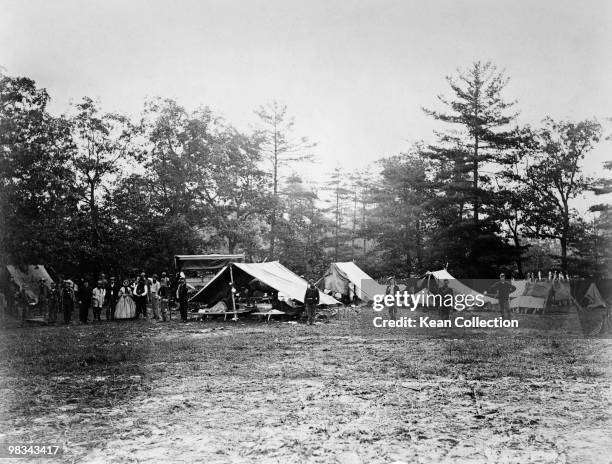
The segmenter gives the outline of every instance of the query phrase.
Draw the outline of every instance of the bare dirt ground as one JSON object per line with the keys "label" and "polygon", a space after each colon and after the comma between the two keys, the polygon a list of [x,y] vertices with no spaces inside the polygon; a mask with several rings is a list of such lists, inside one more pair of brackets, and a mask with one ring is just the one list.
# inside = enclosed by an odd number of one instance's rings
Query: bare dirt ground
{"label": "bare dirt ground", "polygon": [[[421,332],[371,328],[371,311],[311,327],[302,324],[242,322],[161,323],[137,321],[66,327],[32,327],[0,331],[0,442],[40,442],[64,444],[67,453],[54,461],[94,463],[152,462],[261,463],[348,463],[439,462],[468,463],[612,463],[612,341],[563,337],[560,331],[485,329],[459,333],[458,329]],[[577,321],[558,316],[558,325],[572,326]],[[520,315],[528,323],[544,316]]]}

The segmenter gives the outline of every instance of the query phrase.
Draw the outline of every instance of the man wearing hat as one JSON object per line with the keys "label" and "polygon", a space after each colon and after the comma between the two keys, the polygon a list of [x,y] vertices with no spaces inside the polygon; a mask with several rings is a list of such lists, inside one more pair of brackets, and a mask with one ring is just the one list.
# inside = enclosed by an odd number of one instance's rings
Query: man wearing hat
{"label": "man wearing hat", "polygon": [[504,319],[509,319],[510,315],[509,302],[509,295],[516,290],[516,287],[514,286],[505,279],[505,273],[500,273],[499,280],[490,287],[490,292],[497,293],[497,297],[501,314]]}
{"label": "man wearing hat", "polygon": [[181,317],[181,322],[187,322],[188,300],[188,290],[186,282],[185,275],[181,272],[179,276],[179,283],[176,292],[176,297],[179,304],[179,308]]}
{"label": "man wearing hat", "polygon": [[162,276],[160,280],[160,286],[158,292],[161,316],[163,321],[167,321],[169,314],[170,285],[170,280],[167,276],[166,272],[162,272]]}
{"label": "man wearing hat", "polygon": [[70,324],[73,310],[76,301],[76,297],[73,288],[73,283],[69,280],[64,280],[62,286],[60,300],[61,304],[61,308],[63,313],[64,319],[64,324]]}
{"label": "man wearing hat", "polygon": [[306,311],[308,325],[313,325],[315,319],[317,306],[320,300],[319,291],[316,287],[314,282],[311,278],[308,282],[308,286],[305,293],[304,299],[304,303]]}
{"label": "man wearing hat", "polygon": [[136,308],[136,318],[140,318],[140,314],[145,320],[147,317],[147,308],[146,306],[147,302],[148,288],[147,283],[145,277],[145,273],[143,272],[138,279],[134,285],[133,290],[133,299],[135,300]]}
{"label": "man wearing hat", "polygon": [[92,290],[92,292],[93,321],[101,321],[101,313],[104,302],[106,298],[106,290],[102,280],[98,280],[96,287]]}
{"label": "man wearing hat", "polygon": [[79,319],[81,323],[85,324],[88,322],[89,308],[91,307],[93,294],[92,289],[89,285],[89,280],[83,279],[77,293],[78,297],[79,307]]}
{"label": "man wearing hat", "polygon": [[107,306],[106,313],[106,320],[114,320],[114,316],[116,305],[118,301],[119,297],[119,291],[121,286],[116,280],[114,276],[111,276],[106,288],[106,302]]}

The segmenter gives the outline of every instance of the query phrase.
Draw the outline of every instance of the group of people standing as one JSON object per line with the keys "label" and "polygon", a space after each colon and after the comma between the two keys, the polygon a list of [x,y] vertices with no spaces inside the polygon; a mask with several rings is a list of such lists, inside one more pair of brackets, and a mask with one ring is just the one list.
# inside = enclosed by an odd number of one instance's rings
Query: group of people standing
{"label": "group of people standing", "polygon": [[160,279],[156,273],[148,277],[143,271],[136,279],[119,281],[115,276],[108,279],[102,273],[92,289],[87,280],[83,280],[78,286],[71,280],[60,279],[58,283],[53,282],[50,288],[42,281],[39,292],[39,306],[47,315],[48,322],[55,325],[59,313],[63,314],[63,324],[71,324],[73,312],[78,309],[79,321],[84,324],[89,322],[91,308],[93,312],[93,321],[102,321],[102,315],[104,311],[106,320],[149,318],[149,305],[152,313],[151,319],[165,321],[170,320],[170,306],[174,300],[178,302],[182,321],[187,321],[188,290],[184,275],[181,273],[173,282],[164,271]]}

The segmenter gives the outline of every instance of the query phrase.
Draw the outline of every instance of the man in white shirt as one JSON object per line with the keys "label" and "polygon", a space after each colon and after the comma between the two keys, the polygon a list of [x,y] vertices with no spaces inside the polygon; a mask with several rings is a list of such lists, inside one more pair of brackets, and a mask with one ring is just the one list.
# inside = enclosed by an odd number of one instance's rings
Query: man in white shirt
{"label": "man in white shirt", "polygon": [[103,281],[99,280],[92,292],[92,303],[93,307],[94,321],[101,321],[101,314],[102,308],[104,304],[106,293],[104,286]]}
{"label": "man in white shirt", "polygon": [[159,292],[161,284],[158,280],[158,276],[154,273],[149,289],[150,291],[151,303],[153,314],[153,319],[159,320],[159,315],[160,301]]}

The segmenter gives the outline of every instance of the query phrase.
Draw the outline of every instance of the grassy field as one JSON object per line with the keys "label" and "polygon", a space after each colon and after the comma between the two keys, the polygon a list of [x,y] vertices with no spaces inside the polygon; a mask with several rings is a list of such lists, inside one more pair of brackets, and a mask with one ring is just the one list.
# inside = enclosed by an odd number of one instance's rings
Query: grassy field
{"label": "grassy field", "polygon": [[319,325],[251,322],[157,323],[138,321],[69,326],[13,328],[0,331],[1,417],[0,442],[52,442],[66,446],[63,462],[140,462],[273,463],[512,462],[597,463],[612,462],[611,382],[612,374],[612,341],[603,339],[583,339],[565,335],[578,321],[569,315],[521,315],[523,329],[482,329],[465,332],[454,329],[412,331],[371,327],[372,311],[366,311]]}

